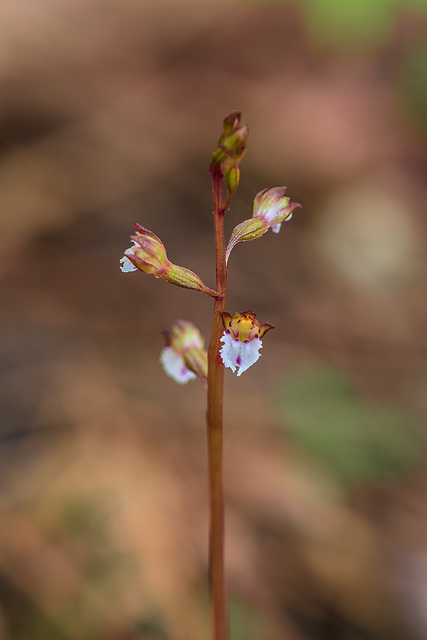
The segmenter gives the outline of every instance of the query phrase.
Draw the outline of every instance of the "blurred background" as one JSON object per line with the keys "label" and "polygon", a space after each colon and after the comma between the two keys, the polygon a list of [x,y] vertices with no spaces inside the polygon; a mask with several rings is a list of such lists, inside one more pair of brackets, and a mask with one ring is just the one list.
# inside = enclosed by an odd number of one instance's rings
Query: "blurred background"
{"label": "blurred background", "polygon": [[427,2],[423,0],[293,0],[278,2],[167,0],[2,0],[0,14],[0,638],[6,640],[206,640],[210,637],[208,596],[205,396],[199,381],[178,388],[159,366],[162,328],[181,318],[196,322],[208,340],[212,307],[210,299],[138,273],[122,274],[118,265],[136,220],[162,237],[171,260],[197,272],[208,286],[214,286],[211,192],[207,168],[226,114],[238,108],[250,126],[248,150],[242,165],[242,183],[226,219],[227,236],[238,222],[251,216],[253,198],[262,188],[286,185],[291,199],[304,205],[279,234],[235,247],[229,263],[229,312],[255,310],[260,321],[277,325],[266,337],[261,360],[239,379],[226,371],[225,421],[228,578],[232,640],[415,640],[427,638],[427,477],[425,462],[427,403],[427,218]]}

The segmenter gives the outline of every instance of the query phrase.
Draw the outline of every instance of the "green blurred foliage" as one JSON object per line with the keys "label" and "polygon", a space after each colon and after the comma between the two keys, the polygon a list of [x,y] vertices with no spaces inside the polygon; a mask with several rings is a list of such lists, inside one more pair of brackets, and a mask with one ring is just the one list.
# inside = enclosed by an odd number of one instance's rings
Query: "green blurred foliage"
{"label": "green blurred foliage", "polygon": [[411,419],[389,407],[366,402],[358,397],[351,385],[341,373],[322,365],[311,365],[297,372],[283,384],[280,401],[281,411],[294,442],[305,451],[314,456],[334,478],[347,488],[368,481],[385,483],[398,480],[412,469],[417,462],[420,450],[416,429]]}
{"label": "green blurred foliage", "polygon": [[300,0],[308,27],[321,39],[345,49],[355,48],[364,50],[373,48],[385,42],[390,35],[393,27],[396,2],[392,0]]}
{"label": "green blurred foliage", "polygon": [[403,63],[401,71],[401,84],[407,108],[413,121],[418,125],[427,133],[427,45],[412,52]]}
{"label": "green blurred foliage", "polygon": [[269,622],[267,618],[260,612],[256,610],[251,606],[235,599],[231,599],[229,603],[230,635],[230,640],[256,640],[265,636],[268,632]]}
{"label": "green blurred foliage", "polygon": [[61,541],[63,545],[69,549],[70,553],[74,553],[78,559],[82,577],[99,589],[108,592],[115,587],[115,582],[119,576],[126,581],[126,574],[131,565],[131,560],[122,552],[115,548],[114,538],[110,530],[110,514],[102,499],[95,496],[71,495],[61,506],[55,522],[54,536]]}
{"label": "green blurred foliage", "polygon": [[166,631],[166,626],[162,620],[160,615],[154,613],[152,614],[148,614],[136,622],[135,627],[135,631],[142,636],[142,638],[153,640],[167,640],[172,636]]}
{"label": "green blurred foliage", "polygon": [[[427,0],[295,0],[297,6],[301,7],[306,25],[315,38],[341,50],[361,52],[370,52],[380,47],[389,40],[393,33],[397,17],[401,11],[411,11],[427,13]],[[257,0],[257,4],[278,4],[270,0]],[[296,4],[285,0],[279,0],[279,4]]]}

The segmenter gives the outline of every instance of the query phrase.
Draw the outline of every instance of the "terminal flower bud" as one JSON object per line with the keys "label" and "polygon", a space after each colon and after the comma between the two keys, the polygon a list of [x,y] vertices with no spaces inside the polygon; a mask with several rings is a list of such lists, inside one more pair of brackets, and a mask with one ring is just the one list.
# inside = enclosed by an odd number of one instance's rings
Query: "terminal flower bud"
{"label": "terminal flower bud", "polygon": [[225,367],[230,368],[233,373],[238,369],[237,376],[239,376],[251,366],[259,359],[260,355],[259,351],[262,346],[261,339],[267,331],[275,326],[267,322],[262,325],[256,319],[256,314],[249,310],[240,314],[235,312],[234,316],[226,312],[221,313],[224,327],[225,330],[221,339],[223,345],[220,350],[220,354]]}
{"label": "terminal flower bud", "polygon": [[301,207],[299,203],[291,203],[289,198],[285,196],[286,191],[286,187],[278,187],[270,189],[266,189],[257,194],[254,201],[253,217],[239,224],[233,229],[226,251],[226,261],[228,262],[229,256],[235,245],[241,242],[245,242],[257,239],[266,233],[271,227],[273,232],[278,233],[280,230],[282,222],[290,220],[294,209]]}
{"label": "terminal flower bud", "polygon": [[[222,164],[225,175],[229,169],[233,167],[237,167],[244,155],[246,150],[246,143],[249,133],[249,128],[247,124],[240,124],[241,114],[239,111],[234,111],[224,119],[223,126],[223,131],[218,143],[218,148],[213,155],[212,160],[212,164]],[[230,182],[236,181],[230,177]]]}
{"label": "terminal flower bud", "polygon": [[233,130],[237,128],[240,123],[241,119],[241,111],[235,111],[226,116],[223,122],[223,135],[220,140],[220,145],[223,137],[227,135]]}
{"label": "terminal flower bud", "polygon": [[248,125],[244,124],[245,125],[240,125],[231,130],[228,134],[223,136],[220,140],[220,148],[225,150],[228,158],[234,160],[238,159],[240,160],[246,149],[246,144],[249,131]]}
{"label": "terminal flower bud", "polygon": [[120,269],[125,273],[137,270],[153,275],[177,286],[203,292],[212,297],[216,297],[217,292],[207,287],[198,275],[185,267],[181,267],[170,262],[167,257],[166,250],[162,242],[155,234],[135,222],[136,234],[131,236],[132,246],[125,251],[123,256],[120,261]]}
{"label": "terminal flower bud", "polygon": [[191,322],[182,320],[178,320],[173,326],[162,331],[165,338],[166,344],[161,353],[160,360],[167,374],[180,384],[184,384],[198,376],[206,383],[207,377],[207,354],[204,348],[204,340],[198,328]]}

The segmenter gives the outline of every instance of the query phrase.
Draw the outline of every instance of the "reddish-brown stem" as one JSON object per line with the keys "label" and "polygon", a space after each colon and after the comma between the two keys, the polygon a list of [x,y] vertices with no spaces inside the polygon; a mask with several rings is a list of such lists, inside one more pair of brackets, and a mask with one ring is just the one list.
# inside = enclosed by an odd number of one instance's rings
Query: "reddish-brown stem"
{"label": "reddish-brown stem", "polygon": [[210,511],[210,534],[209,549],[213,636],[214,640],[228,640],[228,622],[224,559],[224,508],[223,485],[223,383],[224,367],[219,353],[220,341],[223,331],[221,312],[226,310],[227,296],[227,272],[225,259],[224,208],[222,201],[223,175],[220,165],[211,164],[210,173],[212,179],[216,261],[216,288],[219,295],[214,300],[214,313],[208,353],[207,425],[208,431],[209,481]]}

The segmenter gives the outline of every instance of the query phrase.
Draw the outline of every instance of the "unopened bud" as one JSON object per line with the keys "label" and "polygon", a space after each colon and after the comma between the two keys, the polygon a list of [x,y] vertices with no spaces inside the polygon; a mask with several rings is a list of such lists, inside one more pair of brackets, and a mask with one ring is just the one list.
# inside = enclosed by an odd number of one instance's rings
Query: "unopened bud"
{"label": "unopened bud", "polygon": [[224,139],[220,147],[225,150],[229,158],[235,158],[240,160],[246,148],[246,144],[249,132],[248,125],[241,125],[230,132]]}
{"label": "unopened bud", "polygon": [[240,177],[240,171],[237,166],[233,166],[225,170],[225,180],[228,191],[230,195],[233,195],[237,189],[239,183]]}
{"label": "unopened bud", "polygon": [[218,149],[213,153],[212,164],[216,165],[219,164],[224,164],[224,169],[233,167],[237,167],[245,152],[249,129],[247,124],[240,125],[241,113],[236,111],[227,116],[223,123],[223,131],[218,144]]}
{"label": "unopened bud", "polygon": [[[238,126],[241,120],[241,111],[235,111],[226,116],[223,122],[223,137],[227,135],[234,129]],[[222,137],[220,143],[220,145],[222,141]]]}

